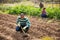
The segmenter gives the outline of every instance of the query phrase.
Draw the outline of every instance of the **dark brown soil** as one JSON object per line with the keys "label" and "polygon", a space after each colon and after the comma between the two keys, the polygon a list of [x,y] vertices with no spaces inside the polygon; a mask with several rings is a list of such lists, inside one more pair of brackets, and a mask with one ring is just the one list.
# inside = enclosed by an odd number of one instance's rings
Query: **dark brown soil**
{"label": "dark brown soil", "polygon": [[[60,20],[49,19],[45,19],[34,17],[29,17],[29,18],[31,22],[31,26],[29,32],[28,30],[28,34],[31,36],[25,38],[24,36],[23,38],[23,34],[19,32],[16,32],[15,30],[16,26],[16,22],[17,16],[16,15],[4,14],[0,14],[0,33],[1,37],[0,35],[0,40],[39,40],[43,37],[45,36],[49,36],[55,39],[55,40],[59,40],[60,38],[60,30],[59,32],[60,28]],[[52,22],[49,22],[50,21]],[[3,37],[2,38],[2,36],[3,36]]]}

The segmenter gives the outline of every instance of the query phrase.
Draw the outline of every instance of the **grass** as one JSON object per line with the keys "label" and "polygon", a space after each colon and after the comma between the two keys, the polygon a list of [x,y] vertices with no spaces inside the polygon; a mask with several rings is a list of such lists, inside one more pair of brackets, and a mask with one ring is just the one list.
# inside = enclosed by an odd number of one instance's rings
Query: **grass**
{"label": "grass", "polygon": [[55,40],[53,38],[46,36],[41,39],[43,40]]}

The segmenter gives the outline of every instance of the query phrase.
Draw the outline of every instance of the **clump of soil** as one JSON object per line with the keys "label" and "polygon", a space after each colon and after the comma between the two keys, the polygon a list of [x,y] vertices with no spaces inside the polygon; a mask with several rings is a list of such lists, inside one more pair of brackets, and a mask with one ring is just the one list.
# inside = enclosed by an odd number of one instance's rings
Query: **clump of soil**
{"label": "clump of soil", "polygon": [[7,39],[1,36],[0,35],[0,40],[7,40]]}

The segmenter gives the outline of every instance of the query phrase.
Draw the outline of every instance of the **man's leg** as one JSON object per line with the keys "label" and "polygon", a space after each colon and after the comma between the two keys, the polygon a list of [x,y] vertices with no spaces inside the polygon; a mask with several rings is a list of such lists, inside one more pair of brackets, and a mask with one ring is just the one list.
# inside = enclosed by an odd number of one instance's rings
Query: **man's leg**
{"label": "man's leg", "polygon": [[21,26],[20,29],[21,34],[23,32]]}
{"label": "man's leg", "polygon": [[27,28],[23,31],[28,32],[29,28],[28,26]]}
{"label": "man's leg", "polygon": [[[21,29],[20,27],[21,32],[25,31],[26,32],[28,32],[29,28],[28,26],[25,30]],[[22,28],[23,28],[27,25],[21,25]],[[24,31],[22,31],[22,30],[23,30]]]}
{"label": "man's leg", "polygon": [[17,26],[16,27],[16,31],[19,32],[19,31],[22,32],[22,31],[21,27]]}
{"label": "man's leg", "polygon": [[20,27],[18,26],[16,26],[16,31],[20,31]]}

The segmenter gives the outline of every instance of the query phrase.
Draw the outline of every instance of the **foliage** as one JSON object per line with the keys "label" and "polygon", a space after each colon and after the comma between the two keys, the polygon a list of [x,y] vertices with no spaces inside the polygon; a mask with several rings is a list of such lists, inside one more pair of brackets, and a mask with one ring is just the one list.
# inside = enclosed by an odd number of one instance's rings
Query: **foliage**
{"label": "foliage", "polygon": [[7,11],[12,7],[6,6],[0,6],[0,10],[3,12]]}
{"label": "foliage", "polygon": [[46,11],[47,9],[47,14],[49,18],[55,18],[59,19],[60,17],[60,9],[58,8],[47,8]]}
{"label": "foliage", "polygon": [[27,15],[34,16],[38,16],[40,13],[40,9],[38,8],[36,8],[32,6],[28,6],[20,5],[22,6],[17,6],[13,7],[9,10],[9,14],[19,14],[23,12],[24,13]]}
{"label": "foliage", "polygon": [[[24,13],[27,15],[34,16],[38,16],[38,18],[41,14],[41,9],[40,8],[36,8],[33,6],[31,6],[27,5],[29,6],[22,5],[19,5],[11,7],[6,6],[8,7],[2,6],[4,7],[0,6],[0,10],[4,12],[4,11],[7,12],[7,10],[9,14],[17,14],[17,15],[23,12]],[[58,8],[46,8],[47,13],[48,17],[49,18],[53,18],[60,19],[60,9]]]}
{"label": "foliage", "polygon": [[41,39],[44,40],[54,40],[54,39],[48,36],[45,36]]}

